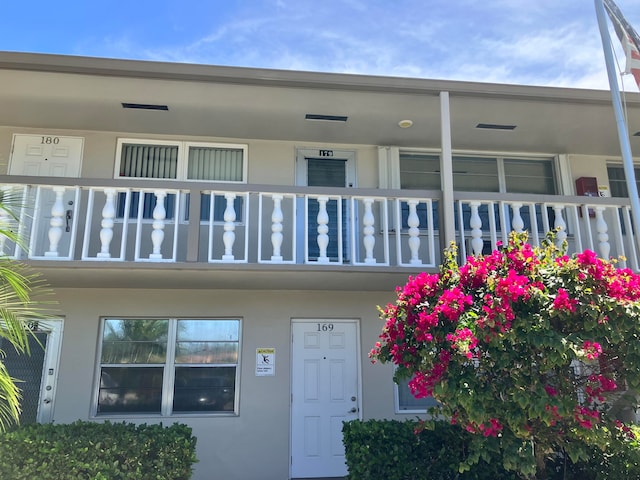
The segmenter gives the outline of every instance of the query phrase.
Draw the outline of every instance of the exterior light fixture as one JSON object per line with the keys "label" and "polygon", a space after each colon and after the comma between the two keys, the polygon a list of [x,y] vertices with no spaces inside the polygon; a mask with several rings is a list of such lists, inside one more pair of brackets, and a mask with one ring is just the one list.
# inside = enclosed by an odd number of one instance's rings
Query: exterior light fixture
{"label": "exterior light fixture", "polygon": [[413,121],[408,119],[406,119],[398,122],[398,125],[399,127],[404,129],[409,128],[413,125]]}

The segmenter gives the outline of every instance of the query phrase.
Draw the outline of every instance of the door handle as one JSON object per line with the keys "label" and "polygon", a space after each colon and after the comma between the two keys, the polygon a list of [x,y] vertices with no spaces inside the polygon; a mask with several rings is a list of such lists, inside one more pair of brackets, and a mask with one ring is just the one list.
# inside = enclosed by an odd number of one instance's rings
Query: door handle
{"label": "door handle", "polygon": [[51,403],[51,399],[47,398],[43,400],[43,403],[47,404]]}
{"label": "door handle", "polygon": [[355,407],[352,407],[349,411],[349,413],[355,413],[359,410]]}
{"label": "door handle", "polygon": [[66,232],[70,232],[70,221],[72,220],[72,216],[73,212],[70,208],[69,210],[66,210],[65,218],[66,222],[66,226],[65,230]]}

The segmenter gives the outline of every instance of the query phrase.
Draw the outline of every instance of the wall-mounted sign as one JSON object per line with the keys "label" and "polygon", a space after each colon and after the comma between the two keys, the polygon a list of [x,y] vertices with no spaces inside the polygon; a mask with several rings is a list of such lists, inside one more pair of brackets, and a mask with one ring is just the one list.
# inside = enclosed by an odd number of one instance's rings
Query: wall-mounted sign
{"label": "wall-mounted sign", "polygon": [[256,376],[275,376],[275,348],[256,348]]}

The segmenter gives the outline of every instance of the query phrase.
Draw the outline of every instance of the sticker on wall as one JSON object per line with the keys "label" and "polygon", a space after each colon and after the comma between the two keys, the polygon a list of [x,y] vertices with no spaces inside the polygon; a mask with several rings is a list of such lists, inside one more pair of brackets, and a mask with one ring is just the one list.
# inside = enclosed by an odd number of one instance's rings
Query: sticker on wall
{"label": "sticker on wall", "polygon": [[256,348],[256,376],[275,376],[275,348]]}

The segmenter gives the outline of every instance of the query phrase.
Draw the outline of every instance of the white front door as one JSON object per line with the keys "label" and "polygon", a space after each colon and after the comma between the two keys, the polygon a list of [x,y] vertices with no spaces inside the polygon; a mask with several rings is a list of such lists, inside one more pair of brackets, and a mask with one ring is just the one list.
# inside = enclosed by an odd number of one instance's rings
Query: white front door
{"label": "white front door", "polygon": [[293,320],[292,325],[292,397],[291,440],[291,478],[344,477],[347,473],[342,431],[343,422],[359,419],[358,323],[354,320],[339,320],[320,319],[316,320]]}
{"label": "white front door", "polygon": [[12,152],[9,167],[9,175],[43,176],[62,177],[79,177],[82,157],[84,139],[80,137],[73,137],[49,135],[34,135],[14,134],[13,139]]}
{"label": "white front door", "polygon": [[18,380],[17,384],[22,393],[20,423],[25,424],[40,423],[49,423],[53,421],[54,404],[62,331],[62,320],[49,320],[45,321],[34,321],[29,325],[33,335],[29,337],[30,355],[17,353],[7,340],[0,338],[0,349],[6,353],[3,361],[10,375]]}
{"label": "white front door", "polygon": [[[35,135],[15,134],[13,138],[12,151],[9,167],[9,175],[64,177],[76,178],[80,175],[84,138],[75,137],[48,135]],[[72,228],[75,224],[76,199],[77,191],[73,189],[62,189],[57,194],[54,187],[42,187],[37,194],[33,192],[30,202],[37,203],[35,212],[30,212],[27,216],[35,221],[31,231],[36,233],[30,240],[29,257],[57,256],[68,257],[72,247],[71,243],[75,233]],[[52,209],[58,201],[57,209],[62,211],[62,218],[55,220],[63,223],[60,237],[55,245],[55,252],[52,248],[49,235],[52,217]]]}

